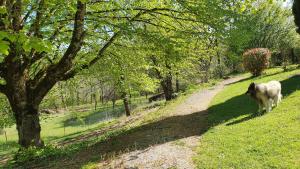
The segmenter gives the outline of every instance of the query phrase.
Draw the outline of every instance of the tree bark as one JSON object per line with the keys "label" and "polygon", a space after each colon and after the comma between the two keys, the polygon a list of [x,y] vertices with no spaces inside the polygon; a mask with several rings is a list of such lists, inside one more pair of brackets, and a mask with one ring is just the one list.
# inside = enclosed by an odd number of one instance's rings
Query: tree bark
{"label": "tree bark", "polygon": [[126,116],[130,116],[131,114],[129,106],[128,95],[125,93],[123,93],[123,101],[125,110]]}
{"label": "tree bark", "polygon": [[116,97],[115,90],[113,93],[112,99],[113,111],[115,109]]}
{"label": "tree bark", "polygon": [[97,100],[96,93],[93,94],[94,100],[94,110],[97,110]]}
{"label": "tree bark", "polygon": [[[158,79],[160,79],[160,83],[164,93],[166,101],[169,101],[173,99],[174,98],[173,95],[172,78],[171,67],[167,62],[168,61],[165,61],[165,65],[168,70],[169,70],[166,76],[163,76],[161,72],[156,68],[154,68],[154,70]],[[159,66],[159,65],[155,56],[151,56],[150,58],[155,66]]]}
{"label": "tree bark", "polygon": [[170,72],[163,80],[162,82],[161,80],[161,85],[164,92],[166,101],[169,101],[173,99],[173,91],[172,80],[172,76]]}
{"label": "tree bark", "polygon": [[178,78],[176,78],[176,92],[178,93],[180,89],[180,86]]}
{"label": "tree bark", "polygon": [[41,128],[40,124],[38,111],[35,109],[30,108],[26,108],[22,110],[16,115],[16,120],[17,128],[19,139],[19,144],[23,147],[27,148],[30,146],[42,147],[44,144],[42,140],[41,141],[40,131],[41,133]]}
{"label": "tree bark", "polygon": [[176,75],[176,79],[175,84],[176,82],[175,86],[176,84],[176,93],[178,93],[180,89],[180,86],[178,77],[179,73],[177,71]]}

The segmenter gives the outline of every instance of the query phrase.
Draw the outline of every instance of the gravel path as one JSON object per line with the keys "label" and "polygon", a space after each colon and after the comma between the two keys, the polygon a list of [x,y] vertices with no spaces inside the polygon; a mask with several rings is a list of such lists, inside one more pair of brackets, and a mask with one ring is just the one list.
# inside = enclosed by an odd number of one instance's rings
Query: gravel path
{"label": "gravel path", "polygon": [[126,136],[119,138],[122,139],[129,139],[124,142],[130,144],[134,143],[137,147],[136,150],[132,149],[126,153],[121,153],[121,155],[117,155],[113,160],[107,160],[99,163],[98,168],[125,169],[168,169],[172,168],[181,169],[191,169],[195,168],[192,161],[192,157],[195,155],[195,151],[194,151],[198,144],[202,133],[207,129],[206,119],[207,115],[207,109],[214,96],[219,92],[228,84],[236,82],[242,79],[242,77],[237,77],[225,80],[212,88],[195,93],[175,109],[176,111],[172,113],[169,117],[157,123],[148,125]]}

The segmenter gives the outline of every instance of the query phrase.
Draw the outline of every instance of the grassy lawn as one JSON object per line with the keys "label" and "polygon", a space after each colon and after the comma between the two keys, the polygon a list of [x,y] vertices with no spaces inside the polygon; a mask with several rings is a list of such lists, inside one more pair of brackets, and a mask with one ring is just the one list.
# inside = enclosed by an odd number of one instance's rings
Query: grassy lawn
{"label": "grassy lawn", "polygon": [[[253,78],[249,78],[243,81],[231,85],[227,87],[215,97],[209,109],[209,127],[206,133],[202,137],[201,141],[197,150],[197,155],[194,160],[198,168],[292,168],[300,168],[300,80],[300,76],[296,76],[292,77],[292,75],[300,73],[300,69],[292,69],[283,73],[281,68],[269,69],[266,74],[261,77]],[[282,81],[282,88],[283,100],[280,105],[269,113],[261,115],[255,114],[258,108],[252,99],[244,94],[251,82],[266,82],[274,79]]]}

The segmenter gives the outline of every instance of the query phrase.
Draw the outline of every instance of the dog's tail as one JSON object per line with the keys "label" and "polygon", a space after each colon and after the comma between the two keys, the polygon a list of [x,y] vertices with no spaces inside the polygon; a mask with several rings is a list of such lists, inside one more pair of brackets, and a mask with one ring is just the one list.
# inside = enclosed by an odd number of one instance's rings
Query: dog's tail
{"label": "dog's tail", "polygon": [[279,97],[279,102],[281,102],[281,101],[283,97],[283,96],[280,92]]}

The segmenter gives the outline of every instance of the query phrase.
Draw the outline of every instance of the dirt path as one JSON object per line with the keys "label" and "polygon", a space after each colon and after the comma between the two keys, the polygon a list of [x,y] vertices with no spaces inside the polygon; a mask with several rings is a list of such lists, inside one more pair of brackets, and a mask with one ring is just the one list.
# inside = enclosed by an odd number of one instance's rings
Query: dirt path
{"label": "dirt path", "polygon": [[[214,96],[223,89],[226,85],[244,79],[241,77],[237,77],[225,80],[212,88],[200,91],[193,94],[180,105],[178,105],[170,115],[161,120],[156,121],[140,126],[134,128],[91,146],[75,154],[72,159],[68,158],[57,161],[55,165],[46,167],[47,168],[80,168],[83,166],[92,162],[94,167],[96,163],[97,168],[120,169],[168,169],[172,168],[181,169],[191,169],[195,167],[193,164],[192,158],[195,154],[194,150],[199,142],[201,136],[207,129],[207,109]],[[36,167],[39,168],[46,168],[44,167]]]}
{"label": "dirt path", "polygon": [[[176,111],[171,114],[171,116],[176,118],[159,124],[162,131],[158,132],[161,137],[165,137],[165,139],[170,139],[170,141],[166,141],[161,144],[160,143],[152,145],[145,149],[140,149],[126,153],[125,153],[113,160],[102,162],[97,166],[100,168],[106,168],[147,169],[159,168],[166,169],[172,168],[185,169],[190,169],[195,168],[193,164],[192,158],[195,154],[194,150],[198,143],[201,135],[206,129],[207,127],[206,123],[207,111],[209,104],[215,95],[223,89],[225,85],[241,80],[241,77],[227,79],[216,86],[212,88],[195,93],[175,109]],[[152,138],[157,139],[154,132],[150,133],[146,129],[140,137],[145,137],[152,136]],[[171,136],[172,138],[167,138]]]}

